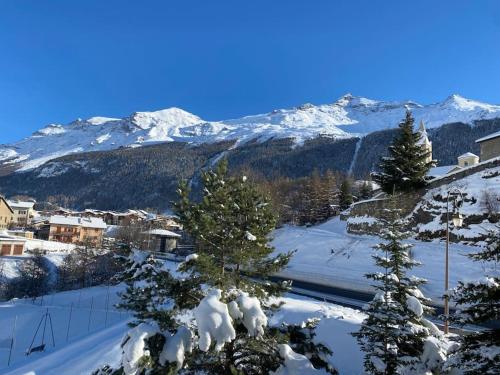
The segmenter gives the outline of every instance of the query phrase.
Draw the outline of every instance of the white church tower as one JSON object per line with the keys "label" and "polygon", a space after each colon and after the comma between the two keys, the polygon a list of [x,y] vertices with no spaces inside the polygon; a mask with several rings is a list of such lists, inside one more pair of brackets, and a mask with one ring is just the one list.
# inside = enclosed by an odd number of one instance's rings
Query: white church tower
{"label": "white church tower", "polygon": [[418,143],[419,144],[426,150],[429,154],[426,159],[426,162],[430,162],[433,160],[432,157],[432,142],[430,142],[426,131],[425,126],[423,121],[420,121],[419,127],[420,139]]}

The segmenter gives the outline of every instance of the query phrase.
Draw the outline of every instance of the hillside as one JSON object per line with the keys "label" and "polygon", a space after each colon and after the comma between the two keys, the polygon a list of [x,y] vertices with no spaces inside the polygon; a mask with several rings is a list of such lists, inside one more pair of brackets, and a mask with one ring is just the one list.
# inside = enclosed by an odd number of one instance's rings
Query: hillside
{"label": "hillside", "polygon": [[[252,170],[270,178],[282,176],[293,178],[308,176],[316,168],[322,173],[329,169],[346,173],[351,171],[355,177],[364,178],[376,167],[381,156],[385,154],[397,130],[393,129],[368,134],[362,138],[337,139],[324,136],[306,140],[298,146],[293,139],[273,139],[263,142],[251,141],[236,147],[234,141],[191,145],[181,142],[171,142],[136,148],[124,148],[116,150],[92,152],[69,155],[50,161],[37,168],[0,177],[0,192],[8,196],[23,194],[32,196],[39,200],[51,200],[68,207],[81,208],[119,209],[134,208],[153,208],[166,209],[176,197],[175,189],[179,178],[192,179],[194,191],[200,169],[209,167],[221,156],[227,156],[231,170]],[[451,124],[429,130],[430,139],[433,143],[434,155],[440,165],[456,164],[456,157],[466,151],[479,152],[475,139],[500,129],[500,119],[479,121],[473,126],[461,123]]]}
{"label": "hillside", "polygon": [[272,139],[292,139],[300,145],[306,140],[322,135],[338,139],[352,138],[387,129],[395,128],[407,109],[412,110],[417,122],[423,120],[428,128],[435,128],[447,123],[459,122],[469,124],[479,120],[500,117],[500,106],[487,104],[464,98],[458,95],[453,95],[441,102],[427,105],[423,105],[410,101],[390,102],[373,100],[348,94],[331,104],[318,105],[306,104],[294,108],[274,110],[268,113],[221,121],[207,121],[195,115],[178,108],[172,108],[151,112],[137,112],[123,118],[95,117],[84,120],[78,119],[66,125],[51,124],[42,128],[23,140],[10,144],[0,146],[0,174],[7,174],[15,170],[24,171],[35,168],[50,160],[70,154],[85,152],[113,150],[123,147],[139,147],[160,142],[185,142],[194,144],[209,143],[231,140],[241,145],[253,140],[263,142]]}

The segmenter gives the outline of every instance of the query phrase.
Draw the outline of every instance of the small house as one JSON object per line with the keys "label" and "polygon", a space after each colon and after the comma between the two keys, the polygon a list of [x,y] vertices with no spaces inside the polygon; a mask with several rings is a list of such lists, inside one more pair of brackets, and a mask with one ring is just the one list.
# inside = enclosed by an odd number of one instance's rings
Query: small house
{"label": "small house", "polygon": [[26,242],[25,238],[18,237],[10,235],[5,232],[0,232],[0,256],[20,256],[24,254]]}
{"label": "small house", "polygon": [[479,157],[471,152],[468,152],[459,156],[458,157],[458,166],[462,168],[468,167],[479,163]]}
{"label": "small house", "polygon": [[147,232],[151,236],[150,245],[150,250],[161,252],[169,252],[177,248],[177,241],[182,237],[181,235],[165,229],[153,229]]}
{"label": "small house", "polygon": [[500,131],[481,138],[475,141],[480,144],[480,158],[481,162],[495,158],[500,156]]}

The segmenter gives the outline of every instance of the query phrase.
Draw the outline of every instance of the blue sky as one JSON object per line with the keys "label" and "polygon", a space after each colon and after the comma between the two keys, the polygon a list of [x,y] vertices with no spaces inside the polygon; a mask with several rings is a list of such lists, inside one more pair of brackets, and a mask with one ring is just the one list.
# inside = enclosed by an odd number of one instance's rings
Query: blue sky
{"label": "blue sky", "polygon": [[136,111],[161,109],[177,105],[208,120],[226,119],[306,103],[330,103],[347,92],[376,99],[400,100],[411,99],[424,103],[439,101],[452,93],[500,105],[500,1],[408,1],[260,0],[196,1],[32,0],[0,1],[0,144],[15,141],[48,123],[67,123],[78,117],[84,118],[96,115],[122,117]]}

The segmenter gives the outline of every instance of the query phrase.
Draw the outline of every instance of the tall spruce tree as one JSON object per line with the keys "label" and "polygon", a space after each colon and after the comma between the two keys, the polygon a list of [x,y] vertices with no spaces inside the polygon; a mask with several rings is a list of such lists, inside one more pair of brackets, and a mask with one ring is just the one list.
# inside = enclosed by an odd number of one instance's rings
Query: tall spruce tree
{"label": "tall spruce tree", "polygon": [[[359,331],[353,334],[357,339],[365,355],[364,367],[367,373],[374,374],[421,374],[439,370],[445,360],[439,351],[439,344],[441,337],[438,329],[422,316],[432,310],[426,305],[429,301],[418,288],[426,281],[410,275],[406,272],[420,264],[408,255],[412,245],[401,242],[408,236],[403,230],[404,222],[399,218],[393,204],[388,220],[382,220],[384,229],[381,236],[385,241],[376,246],[377,253],[373,257],[377,266],[381,268],[382,272],[367,274],[367,278],[375,281],[376,296],[366,307],[367,319],[363,322]],[[426,357],[423,356],[425,346],[428,347]]]}
{"label": "tall spruce tree", "polygon": [[383,157],[379,166],[381,171],[373,174],[374,180],[379,183],[385,192],[391,194],[395,191],[398,192],[410,192],[425,186],[427,172],[434,165],[433,161],[428,162],[429,152],[420,144],[421,136],[419,132],[414,132],[414,119],[410,111],[407,111],[405,119],[399,124],[399,132],[389,149],[389,156]]}
{"label": "tall spruce tree", "polygon": [[500,278],[499,274],[500,250],[500,227],[495,231],[490,232],[486,247],[483,251],[469,255],[473,260],[484,262],[488,272],[487,276],[479,280],[468,282],[460,282],[457,288],[452,291],[451,297],[456,303],[458,310],[450,319],[458,324],[482,325],[492,323],[494,328],[486,328],[480,331],[460,336],[458,350],[450,357],[449,366],[460,369],[465,374],[486,374],[491,375],[500,373],[500,330],[497,325],[500,320]]}
{"label": "tall spruce tree", "polygon": [[231,177],[227,175],[227,163],[224,159],[215,169],[202,173],[203,197],[199,203],[191,202],[188,185],[181,182],[179,189],[180,200],[175,204],[175,211],[182,225],[195,241],[196,253],[188,256],[178,269],[183,275],[174,277],[167,264],[158,264],[157,260],[136,252],[130,257],[130,271],[123,275],[129,285],[123,297],[122,307],[135,311],[136,325],[128,334],[122,344],[123,354],[121,367],[115,370],[108,368],[101,369],[99,373],[143,374],[147,373],[186,374],[206,373],[215,374],[267,374],[286,365],[280,355],[283,345],[289,345],[298,355],[306,355],[314,366],[324,368],[332,374],[336,371],[322,359],[331,352],[322,345],[313,344],[314,321],[306,326],[267,327],[267,314],[271,314],[275,307],[267,299],[287,289],[287,284],[273,283],[268,277],[288,263],[291,253],[271,256],[273,250],[268,244],[268,236],[277,221],[268,200],[243,177]]}

